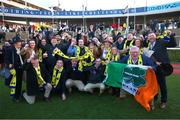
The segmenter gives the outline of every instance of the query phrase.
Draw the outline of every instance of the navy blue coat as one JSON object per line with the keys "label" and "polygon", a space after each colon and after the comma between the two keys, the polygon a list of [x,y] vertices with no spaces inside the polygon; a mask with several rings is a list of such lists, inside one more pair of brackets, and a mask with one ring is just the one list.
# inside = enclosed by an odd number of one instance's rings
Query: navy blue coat
{"label": "navy blue coat", "polygon": [[154,62],[159,61],[157,62],[166,63],[170,63],[169,57],[167,52],[167,48],[165,47],[170,47],[167,42],[164,41],[160,39],[158,40],[156,40],[156,42],[152,50],[154,51],[154,52],[151,57]]}
{"label": "navy blue coat", "polygon": [[[147,66],[151,66],[154,70],[156,70],[156,66],[152,60],[148,57],[142,54],[141,53],[143,64],[143,65]],[[128,64],[127,63],[130,55],[128,55],[122,58],[122,59],[117,62],[122,63]]]}

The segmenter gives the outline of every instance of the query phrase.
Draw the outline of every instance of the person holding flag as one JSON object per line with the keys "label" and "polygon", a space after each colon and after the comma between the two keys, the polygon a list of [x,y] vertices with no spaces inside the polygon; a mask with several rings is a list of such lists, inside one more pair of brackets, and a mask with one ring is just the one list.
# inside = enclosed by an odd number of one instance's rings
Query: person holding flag
{"label": "person holding flag", "polygon": [[[125,56],[123,59],[119,60],[120,63],[130,64],[139,65],[151,66],[155,71],[156,67],[156,66],[151,59],[142,54],[140,54],[140,50],[139,47],[135,46],[131,46],[133,47],[130,47],[130,55]],[[125,91],[122,89],[121,88],[120,95],[119,97],[121,98],[124,98],[126,95]]]}

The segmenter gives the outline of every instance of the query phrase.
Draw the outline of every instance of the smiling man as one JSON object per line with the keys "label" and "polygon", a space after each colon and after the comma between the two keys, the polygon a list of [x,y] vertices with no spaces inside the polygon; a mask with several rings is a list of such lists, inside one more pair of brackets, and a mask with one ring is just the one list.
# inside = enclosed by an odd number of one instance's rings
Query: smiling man
{"label": "smiling man", "polygon": [[[154,70],[156,67],[156,66],[151,59],[142,54],[140,54],[140,49],[136,46],[132,46],[130,49],[130,55],[125,56],[125,57],[118,62],[128,64],[140,65],[151,66]],[[120,96],[118,97],[123,98],[127,95],[125,95],[125,91],[121,89]]]}

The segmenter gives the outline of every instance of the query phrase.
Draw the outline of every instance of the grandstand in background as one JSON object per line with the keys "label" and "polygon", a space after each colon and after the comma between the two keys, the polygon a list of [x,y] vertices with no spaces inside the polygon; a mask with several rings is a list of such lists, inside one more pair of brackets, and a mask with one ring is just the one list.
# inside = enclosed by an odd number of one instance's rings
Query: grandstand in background
{"label": "grandstand in background", "polygon": [[25,9],[36,10],[51,10],[43,6],[36,5],[32,3],[28,2],[25,0],[1,0],[0,3],[2,5],[4,5],[4,7],[15,8]]}
{"label": "grandstand in background", "polygon": [[[137,8],[129,8],[131,12],[130,14],[124,13],[122,12],[117,14],[113,14],[111,13],[117,10],[89,11],[84,10],[80,11],[67,11],[63,10],[63,11],[59,8],[60,6],[59,2],[57,6],[49,8],[48,8],[30,3],[25,0],[1,0],[0,3],[0,15],[3,17],[0,17],[0,24],[2,25],[3,21],[6,24],[25,24],[29,25],[30,22],[38,22],[36,23],[44,22],[55,25],[59,26],[59,23],[65,23],[69,25],[76,24],[82,26],[83,26],[83,24],[87,27],[92,24],[104,24],[108,26],[112,25],[113,24],[118,24],[123,25],[121,24],[126,23],[127,17],[128,15],[129,17],[129,25],[133,30],[134,28],[132,27],[136,27],[136,29],[142,29],[147,26],[150,26],[152,23],[152,21],[156,21],[158,23],[159,27],[164,23],[168,22],[169,26],[167,29],[171,29],[172,30],[177,34],[178,38],[180,40],[180,36],[179,29],[177,30],[174,29],[180,28],[180,2],[168,3],[166,5],[148,6],[141,7],[136,9]],[[123,12],[123,9],[118,10]],[[17,22],[17,21],[21,21],[22,22]],[[101,14],[104,13],[106,14]]]}

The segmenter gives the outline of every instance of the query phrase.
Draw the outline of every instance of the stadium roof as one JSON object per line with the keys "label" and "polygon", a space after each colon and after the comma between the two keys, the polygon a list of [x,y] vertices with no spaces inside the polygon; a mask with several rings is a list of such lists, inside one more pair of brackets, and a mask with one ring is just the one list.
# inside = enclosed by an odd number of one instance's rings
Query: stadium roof
{"label": "stadium roof", "polygon": [[175,2],[179,1],[180,2],[179,0],[25,0],[27,1],[34,4],[44,6],[48,8],[54,6],[58,6],[59,2],[60,3],[60,7],[61,9],[70,10],[82,10],[82,7],[83,5],[86,6],[87,10],[96,10],[100,9],[104,10],[111,9],[123,9],[128,5],[130,7],[139,7],[148,6],[157,5]]}
{"label": "stadium roof", "polygon": [[27,1],[28,0],[0,0],[0,2],[3,2],[4,4],[4,6],[8,7],[12,7],[24,9],[37,10],[41,10],[39,9],[44,10],[50,10],[50,9],[44,6],[39,5],[35,4],[32,3]]}

